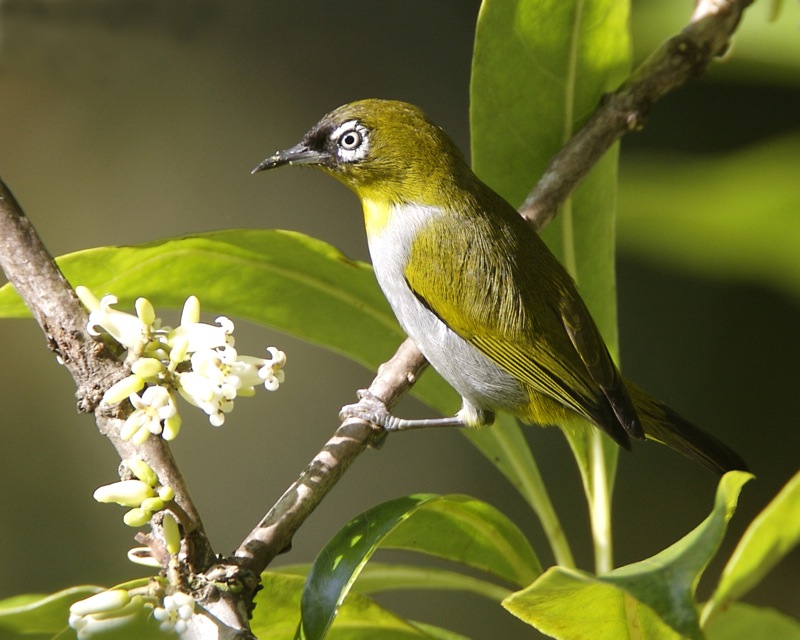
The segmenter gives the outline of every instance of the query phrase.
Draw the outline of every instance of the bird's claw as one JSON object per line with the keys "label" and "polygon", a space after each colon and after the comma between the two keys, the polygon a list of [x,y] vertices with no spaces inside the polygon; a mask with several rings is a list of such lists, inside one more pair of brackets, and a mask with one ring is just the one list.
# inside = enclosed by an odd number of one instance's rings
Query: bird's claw
{"label": "bird's claw", "polygon": [[339,413],[339,419],[343,421],[349,418],[359,419],[369,423],[378,429],[383,430],[391,414],[383,401],[366,389],[362,389],[357,392],[359,402],[342,407]]}

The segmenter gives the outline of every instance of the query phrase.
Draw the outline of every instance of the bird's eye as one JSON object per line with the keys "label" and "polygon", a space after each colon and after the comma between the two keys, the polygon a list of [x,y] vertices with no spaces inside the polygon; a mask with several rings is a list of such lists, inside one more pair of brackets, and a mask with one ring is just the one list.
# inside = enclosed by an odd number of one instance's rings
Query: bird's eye
{"label": "bird's eye", "polygon": [[344,133],[339,139],[338,145],[344,149],[350,151],[357,149],[362,144],[362,135],[356,130],[351,130]]}
{"label": "bird's eye", "polygon": [[362,124],[356,120],[351,120],[343,123],[330,134],[330,141],[336,148],[336,155],[341,163],[357,163],[365,159],[368,154],[370,145],[370,130]]}

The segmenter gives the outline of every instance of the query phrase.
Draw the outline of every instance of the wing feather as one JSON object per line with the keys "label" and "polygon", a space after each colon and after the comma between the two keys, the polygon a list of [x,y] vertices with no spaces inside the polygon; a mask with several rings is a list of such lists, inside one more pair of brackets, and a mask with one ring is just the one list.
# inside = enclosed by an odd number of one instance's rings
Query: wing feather
{"label": "wing feather", "polygon": [[[528,388],[530,393],[544,395],[595,423],[624,446],[629,446],[628,435],[644,437],[636,413],[623,381],[570,277],[537,235],[511,209],[514,219],[507,219],[508,225],[500,226],[482,217],[472,221],[456,215],[444,215],[429,223],[441,227],[419,235],[412,246],[408,265],[428,265],[425,269],[407,267],[404,275],[413,293],[452,330]],[[440,242],[425,240],[447,238],[446,252]],[[498,250],[506,254],[499,262],[494,254]]]}

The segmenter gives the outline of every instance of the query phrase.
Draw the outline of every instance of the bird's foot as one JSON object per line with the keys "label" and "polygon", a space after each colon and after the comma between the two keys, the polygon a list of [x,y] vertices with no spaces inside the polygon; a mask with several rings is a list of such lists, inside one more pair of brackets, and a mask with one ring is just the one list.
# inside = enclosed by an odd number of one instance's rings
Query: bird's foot
{"label": "bird's foot", "polygon": [[339,413],[340,420],[351,418],[361,419],[386,432],[391,432],[422,428],[441,427],[464,427],[468,425],[458,416],[429,419],[402,419],[391,414],[383,401],[368,390],[362,389],[357,392],[359,399],[358,403],[344,406]]}
{"label": "bird's foot", "polygon": [[392,417],[383,400],[374,395],[367,389],[361,389],[356,392],[359,399],[357,403],[346,405],[342,407],[339,413],[339,419],[343,421],[349,418],[359,419],[369,423],[379,429],[385,429],[388,421]]}

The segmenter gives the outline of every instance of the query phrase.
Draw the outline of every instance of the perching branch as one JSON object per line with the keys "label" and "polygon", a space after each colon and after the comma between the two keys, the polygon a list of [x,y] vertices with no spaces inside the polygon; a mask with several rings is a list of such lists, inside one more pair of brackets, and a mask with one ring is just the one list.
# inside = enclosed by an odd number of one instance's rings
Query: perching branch
{"label": "perching branch", "polygon": [[677,35],[668,40],[645,60],[616,91],[606,95],[584,125],[551,160],[543,175],[520,208],[520,213],[538,231],[555,217],[560,207],[577,185],[611,146],[627,132],[642,130],[649,111],[657,101],[692,78],[701,76],[712,59],[725,53],[745,9],[753,0],[697,0],[695,10],[688,25]]}
{"label": "perching branch", "polygon": [[[350,418],[345,420],[319,453],[314,458],[299,477],[272,508],[262,521],[245,539],[234,554],[241,564],[257,574],[264,570],[277,555],[288,548],[294,533],[321,501],[352,463],[375,439],[379,432],[363,420]],[[386,408],[391,408],[411,387],[428,364],[412,340],[406,340],[391,359],[379,368],[377,375],[367,391],[385,402]]]}

